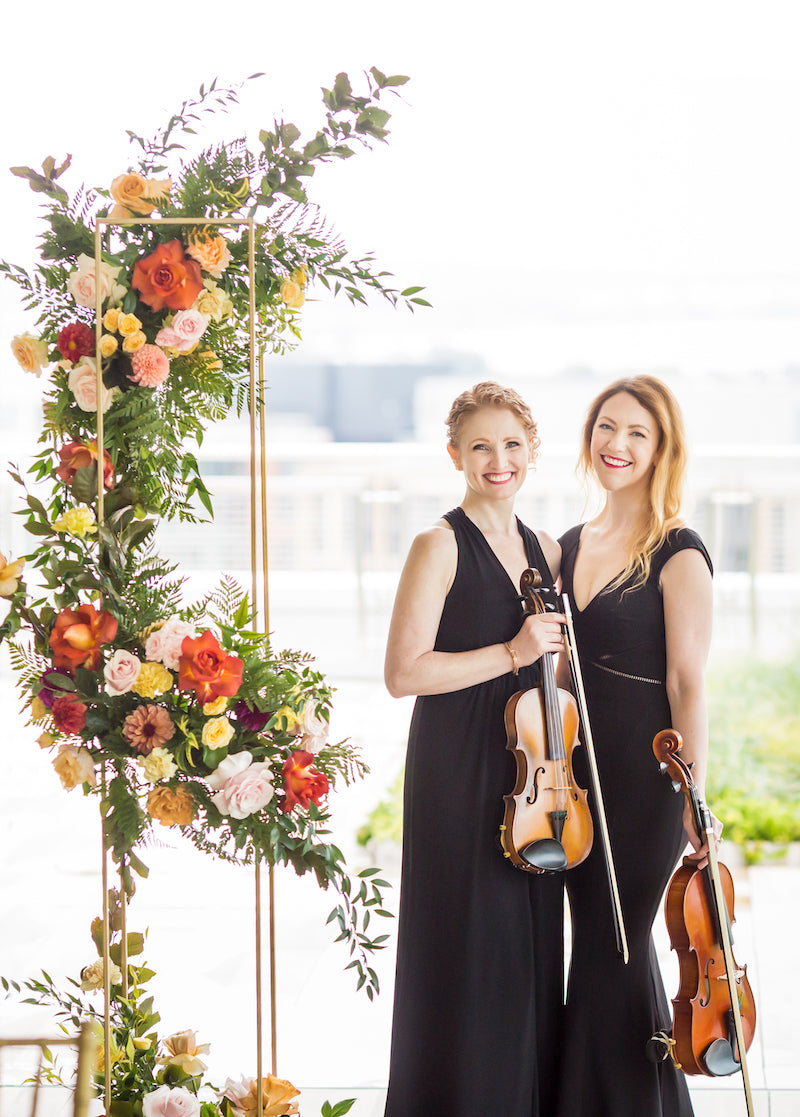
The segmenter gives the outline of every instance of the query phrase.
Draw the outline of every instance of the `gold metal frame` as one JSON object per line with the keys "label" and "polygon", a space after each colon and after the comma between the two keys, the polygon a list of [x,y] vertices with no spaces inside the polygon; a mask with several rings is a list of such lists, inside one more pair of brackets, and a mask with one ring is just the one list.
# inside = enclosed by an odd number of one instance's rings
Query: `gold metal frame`
{"label": "gold metal frame", "polygon": [[[104,229],[137,225],[246,227],[248,235],[249,319],[250,351],[250,491],[251,597],[254,610],[263,617],[264,633],[269,631],[268,566],[266,486],[266,430],[265,426],[263,353],[256,354],[255,225],[254,218],[155,218],[142,216],[119,220],[98,217],[95,229],[95,318],[97,417],[97,524],[104,519],[103,455],[104,451],[104,418],[100,403],[103,386],[101,349],[102,323],[102,301],[100,284],[97,280],[102,261],[102,235]],[[260,857],[255,858],[255,953],[257,1053],[257,1114],[263,1109],[262,900]],[[105,1052],[110,1052],[110,925],[107,846],[103,829],[102,850],[103,925],[104,1036]],[[277,1030],[274,865],[268,863],[269,939],[269,978],[272,1074],[277,1075]],[[121,967],[127,992],[126,900],[121,887],[122,948]],[[105,1111],[110,1112],[110,1075],[105,1074]],[[258,430],[255,423],[257,409],[259,413]]]}

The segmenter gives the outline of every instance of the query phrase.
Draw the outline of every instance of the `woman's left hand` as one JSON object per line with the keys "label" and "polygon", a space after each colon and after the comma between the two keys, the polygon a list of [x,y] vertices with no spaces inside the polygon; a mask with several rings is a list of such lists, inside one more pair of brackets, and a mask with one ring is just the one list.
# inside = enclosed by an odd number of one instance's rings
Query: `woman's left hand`
{"label": "woman's left hand", "polygon": [[[707,842],[702,841],[696,830],[691,804],[686,800],[684,804],[683,820],[684,829],[693,848],[693,852],[689,856],[690,860],[694,861],[698,868],[704,868],[708,863],[708,856],[709,850]],[[710,812],[716,852],[719,852],[719,848],[722,842],[723,823],[711,812]]]}

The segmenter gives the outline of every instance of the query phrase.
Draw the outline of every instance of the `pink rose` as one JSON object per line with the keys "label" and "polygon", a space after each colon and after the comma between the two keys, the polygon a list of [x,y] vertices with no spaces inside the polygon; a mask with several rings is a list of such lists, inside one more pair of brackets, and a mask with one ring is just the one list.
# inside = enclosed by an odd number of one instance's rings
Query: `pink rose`
{"label": "pink rose", "polygon": [[132,372],[129,379],[144,387],[153,388],[157,387],[165,381],[169,375],[170,363],[168,357],[157,345],[145,344],[131,356]]}
{"label": "pink rose", "polygon": [[105,665],[104,669],[105,685],[106,692],[111,695],[120,695],[129,692],[141,670],[141,661],[134,655],[125,649],[117,649]]}
{"label": "pink rose", "polygon": [[176,616],[172,616],[163,625],[148,636],[144,646],[146,657],[149,661],[161,662],[169,669],[175,671],[179,670],[179,664],[182,648],[183,639],[188,636],[194,639],[196,635],[195,627]]}
{"label": "pink rose", "polygon": [[142,1102],[143,1117],[199,1117],[201,1110],[199,1098],[184,1087],[171,1088],[167,1085],[163,1085],[145,1095]]}
{"label": "pink rose", "polygon": [[[88,412],[97,411],[97,379],[96,358],[85,355],[71,370],[68,377],[68,386],[75,398],[77,405],[83,410]],[[111,390],[103,386],[101,391],[102,409],[103,414],[107,411],[113,400],[113,394]]]}
{"label": "pink rose", "polygon": [[274,795],[269,764],[265,762],[253,763],[252,753],[242,752],[225,758],[208,778],[209,785],[218,792],[211,799],[221,814],[241,819],[259,811],[269,803]]}
{"label": "pink rose", "polygon": [[209,317],[192,308],[177,312],[173,320],[172,325],[161,330],[156,338],[156,343],[184,352],[193,348],[205,332],[209,323]]}

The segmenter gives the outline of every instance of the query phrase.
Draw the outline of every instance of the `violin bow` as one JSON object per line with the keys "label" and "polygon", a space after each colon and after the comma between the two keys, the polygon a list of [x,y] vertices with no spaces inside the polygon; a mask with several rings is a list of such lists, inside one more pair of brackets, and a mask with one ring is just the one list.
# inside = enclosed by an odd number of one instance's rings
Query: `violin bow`
{"label": "violin bow", "polygon": [[573,682],[578,702],[580,718],[584,733],[584,744],[589,763],[591,777],[613,911],[617,948],[626,965],[629,960],[629,952],[613,857],[607,823],[585,693],[568,595],[562,592],[562,610],[566,618],[565,644]]}

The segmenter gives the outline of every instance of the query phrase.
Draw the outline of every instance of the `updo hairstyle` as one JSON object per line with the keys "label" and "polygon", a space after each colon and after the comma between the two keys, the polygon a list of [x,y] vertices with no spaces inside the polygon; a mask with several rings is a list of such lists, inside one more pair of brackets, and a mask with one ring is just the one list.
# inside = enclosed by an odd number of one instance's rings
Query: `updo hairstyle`
{"label": "updo hairstyle", "polygon": [[504,387],[492,381],[484,381],[461,393],[454,401],[446,420],[446,425],[449,445],[456,448],[464,421],[470,415],[486,407],[495,407],[509,410],[519,421],[527,433],[529,446],[529,459],[532,465],[537,460],[540,443],[537,427],[529,407],[518,393],[513,389]]}

